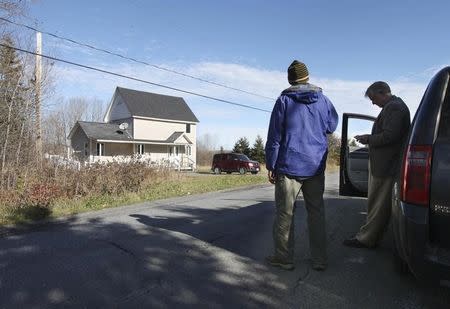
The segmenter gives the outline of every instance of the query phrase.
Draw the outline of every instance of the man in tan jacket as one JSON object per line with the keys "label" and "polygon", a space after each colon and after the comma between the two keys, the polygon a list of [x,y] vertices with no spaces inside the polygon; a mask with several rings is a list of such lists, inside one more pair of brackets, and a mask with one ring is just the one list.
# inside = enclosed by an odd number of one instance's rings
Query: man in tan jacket
{"label": "man in tan jacket", "polygon": [[375,105],[379,106],[382,110],[375,121],[373,125],[371,134],[360,135],[355,137],[358,142],[369,146],[369,178],[368,201],[368,210],[366,222],[360,229],[358,233],[352,238],[345,240],[343,244],[350,247],[365,248],[375,248],[381,239],[390,219],[391,213],[391,203],[392,189],[394,178],[399,173],[400,169],[401,158],[410,126],[410,113],[408,108],[401,98],[392,95],[389,85],[381,80],[372,84],[367,90],[365,94]]}

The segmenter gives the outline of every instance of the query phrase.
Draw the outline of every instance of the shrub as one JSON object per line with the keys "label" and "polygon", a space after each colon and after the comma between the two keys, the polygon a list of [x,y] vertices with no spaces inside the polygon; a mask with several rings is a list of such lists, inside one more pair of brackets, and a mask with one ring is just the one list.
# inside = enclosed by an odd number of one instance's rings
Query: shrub
{"label": "shrub", "polygon": [[79,197],[92,197],[104,195],[110,195],[117,196],[127,192],[138,192],[144,187],[175,177],[176,173],[166,169],[157,170],[141,162],[133,162],[120,164],[115,162],[106,164],[95,164],[88,167],[84,167],[79,170],[44,163],[42,167],[31,166],[26,168],[10,170],[8,174],[1,175],[3,187],[0,191],[0,207],[12,210],[37,208],[49,209],[57,199],[71,199]]}

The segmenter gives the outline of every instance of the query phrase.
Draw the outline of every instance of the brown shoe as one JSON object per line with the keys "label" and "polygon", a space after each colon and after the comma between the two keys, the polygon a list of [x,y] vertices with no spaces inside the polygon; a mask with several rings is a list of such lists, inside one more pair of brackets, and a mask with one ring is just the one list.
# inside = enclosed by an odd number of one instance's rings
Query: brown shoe
{"label": "brown shoe", "polygon": [[279,267],[285,270],[292,270],[295,268],[292,262],[284,260],[275,256],[269,256],[267,257],[266,258],[266,262],[272,266]]}

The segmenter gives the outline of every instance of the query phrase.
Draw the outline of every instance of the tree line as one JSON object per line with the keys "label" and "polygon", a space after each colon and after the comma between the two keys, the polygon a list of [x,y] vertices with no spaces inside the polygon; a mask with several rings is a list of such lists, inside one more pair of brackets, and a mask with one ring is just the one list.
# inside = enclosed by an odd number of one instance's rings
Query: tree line
{"label": "tree line", "polygon": [[[233,152],[241,153],[247,155],[248,157],[261,163],[265,163],[265,144],[261,136],[258,134],[252,147],[249,146],[249,142],[246,137],[242,137],[238,139],[233,148]],[[339,164],[340,150],[340,138],[334,134],[330,134],[328,137],[328,160],[335,164]]]}
{"label": "tree line", "polygon": [[[248,137],[240,137],[235,143],[232,150],[225,150],[223,146],[218,149],[216,144],[214,142],[215,138],[208,134],[206,134],[198,138],[197,145],[197,160],[199,165],[207,166],[211,164],[212,157],[215,153],[232,152],[245,154],[247,156],[251,159],[264,164],[265,162],[265,142],[259,134],[257,136],[252,146],[250,148],[250,143]],[[333,133],[328,136],[328,162],[335,165],[339,165],[340,149],[341,139]]]}

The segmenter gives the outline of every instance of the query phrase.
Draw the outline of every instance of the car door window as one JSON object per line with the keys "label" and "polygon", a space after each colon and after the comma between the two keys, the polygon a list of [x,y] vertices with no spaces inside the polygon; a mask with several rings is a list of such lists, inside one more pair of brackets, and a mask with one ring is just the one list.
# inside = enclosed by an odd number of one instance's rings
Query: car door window
{"label": "car door window", "polygon": [[355,140],[355,135],[370,134],[375,117],[365,115],[353,114],[343,114],[343,120],[341,138],[340,180],[340,195],[353,196],[367,196],[368,186],[368,168],[369,154],[367,145],[360,144]]}

